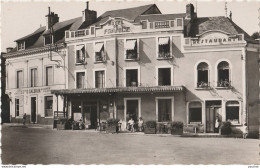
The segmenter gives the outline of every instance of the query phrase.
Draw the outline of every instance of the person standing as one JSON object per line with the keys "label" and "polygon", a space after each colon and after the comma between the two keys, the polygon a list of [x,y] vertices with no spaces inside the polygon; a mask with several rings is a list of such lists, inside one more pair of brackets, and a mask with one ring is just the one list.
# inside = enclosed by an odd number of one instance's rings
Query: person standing
{"label": "person standing", "polygon": [[26,119],[27,115],[26,117],[26,113],[24,113],[23,116],[23,125],[25,125]]}
{"label": "person standing", "polygon": [[219,133],[219,131],[220,121],[218,116],[216,116],[215,125],[215,133]]}
{"label": "person standing", "polygon": [[242,128],[243,135],[243,139],[246,139],[248,134],[248,130],[247,123],[245,123]]}

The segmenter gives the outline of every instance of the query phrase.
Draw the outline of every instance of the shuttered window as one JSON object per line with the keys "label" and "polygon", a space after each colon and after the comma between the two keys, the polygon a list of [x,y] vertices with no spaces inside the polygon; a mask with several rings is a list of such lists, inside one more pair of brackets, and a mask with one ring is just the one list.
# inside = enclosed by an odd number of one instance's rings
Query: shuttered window
{"label": "shuttered window", "polygon": [[96,71],[95,74],[95,87],[98,88],[104,88],[105,86],[105,72],[103,71]]}
{"label": "shuttered window", "polygon": [[32,87],[36,87],[37,85],[37,68],[32,68],[30,72],[31,73],[30,78],[30,86]]}
{"label": "shuttered window", "polygon": [[22,88],[23,86],[23,72],[24,71],[20,70],[18,71],[17,72],[17,76],[16,74],[17,77],[17,81],[16,79],[17,84],[17,88]]}
{"label": "shuttered window", "polygon": [[46,86],[52,85],[53,83],[53,68],[51,65],[50,67],[46,67]]}
{"label": "shuttered window", "polygon": [[80,72],[76,73],[76,87],[79,88],[85,88],[85,72]]}

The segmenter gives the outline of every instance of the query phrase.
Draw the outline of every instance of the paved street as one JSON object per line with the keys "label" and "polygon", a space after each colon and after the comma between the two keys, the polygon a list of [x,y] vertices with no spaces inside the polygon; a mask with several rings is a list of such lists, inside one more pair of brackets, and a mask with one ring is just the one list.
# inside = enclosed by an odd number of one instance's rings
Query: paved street
{"label": "paved street", "polygon": [[260,164],[259,159],[259,140],[255,139],[215,138],[195,138],[179,137],[168,135],[146,135],[138,134],[134,135],[124,133],[118,134],[108,134],[89,131],[55,130],[43,128],[29,128],[18,126],[2,125],[2,163],[5,164]]}

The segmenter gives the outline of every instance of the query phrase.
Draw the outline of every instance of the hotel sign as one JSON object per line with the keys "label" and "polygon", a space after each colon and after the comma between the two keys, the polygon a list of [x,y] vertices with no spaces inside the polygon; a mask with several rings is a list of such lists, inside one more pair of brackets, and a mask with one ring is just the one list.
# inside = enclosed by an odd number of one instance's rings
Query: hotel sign
{"label": "hotel sign", "polygon": [[104,30],[104,34],[106,35],[109,34],[113,34],[126,32],[130,32],[130,27],[128,27],[125,25],[123,20],[110,20],[106,26]]}
{"label": "hotel sign", "polygon": [[14,95],[25,94],[30,94],[44,92],[49,92],[50,91],[50,87],[47,87],[43,88],[36,88],[24,89],[20,89],[15,92]]}

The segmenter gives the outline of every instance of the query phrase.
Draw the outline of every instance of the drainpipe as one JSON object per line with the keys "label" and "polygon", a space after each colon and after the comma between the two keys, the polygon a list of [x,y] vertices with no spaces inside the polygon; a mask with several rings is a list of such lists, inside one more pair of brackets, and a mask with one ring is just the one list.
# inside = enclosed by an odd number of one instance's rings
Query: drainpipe
{"label": "drainpipe", "polygon": [[246,64],[246,54],[247,48],[246,50],[247,45],[247,43],[244,48],[242,50],[242,78],[243,84],[242,82],[243,98],[243,103],[242,112],[243,116],[242,125],[245,121],[247,124],[248,126],[248,118],[247,101],[247,80],[246,73],[247,75]]}

